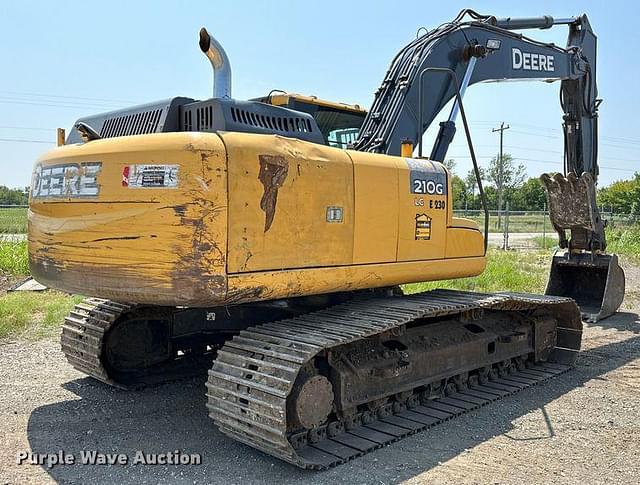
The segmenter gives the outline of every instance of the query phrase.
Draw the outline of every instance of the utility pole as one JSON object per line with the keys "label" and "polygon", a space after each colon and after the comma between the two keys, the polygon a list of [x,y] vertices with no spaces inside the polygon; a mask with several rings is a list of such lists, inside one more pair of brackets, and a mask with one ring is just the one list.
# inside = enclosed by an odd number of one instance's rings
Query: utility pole
{"label": "utility pole", "polygon": [[500,144],[499,155],[498,178],[498,228],[502,227],[501,226],[501,217],[503,197],[503,179],[504,175],[503,172],[504,168],[503,163],[503,137],[504,131],[510,128],[510,125],[505,125],[503,121],[500,127],[492,129],[492,132],[500,132]]}

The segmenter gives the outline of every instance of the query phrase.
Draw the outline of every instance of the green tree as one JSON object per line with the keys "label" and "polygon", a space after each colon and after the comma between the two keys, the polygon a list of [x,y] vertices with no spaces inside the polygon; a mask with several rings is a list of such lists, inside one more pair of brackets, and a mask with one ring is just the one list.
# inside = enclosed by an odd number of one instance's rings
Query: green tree
{"label": "green tree", "polygon": [[467,189],[464,180],[457,175],[453,175],[451,179],[452,190],[453,194],[452,198],[453,202],[453,209],[464,209],[467,199]]}
{"label": "green tree", "polygon": [[508,199],[510,202],[510,206],[513,210],[528,211],[542,210],[546,203],[546,194],[543,186],[538,177],[533,177],[528,179],[516,190],[512,190],[508,195]]}
{"label": "green tree", "polygon": [[[464,179],[465,184],[467,192],[466,201],[468,209],[481,209],[481,203],[475,171],[471,168]],[[480,176],[481,180],[485,180],[485,172],[483,168],[479,167]]]}
{"label": "green tree", "polygon": [[445,167],[452,175],[456,173],[456,169],[457,163],[454,159],[444,160],[443,164]]}
{"label": "green tree", "polygon": [[497,203],[495,207],[498,209],[498,228],[501,224],[501,217],[500,212],[503,207],[506,193],[521,186],[526,178],[526,170],[523,164],[516,164],[514,158],[509,153],[504,153],[502,157],[498,155],[491,160],[488,167],[485,172],[486,180],[496,189],[497,199]]}
{"label": "green tree", "polygon": [[485,196],[487,201],[488,208],[497,207],[498,203],[497,191],[495,187],[494,187],[490,185],[489,186],[485,186],[483,187]]}
{"label": "green tree", "polygon": [[28,202],[28,196],[26,192],[21,189],[11,189],[5,186],[0,186],[0,205],[26,205]]}
{"label": "green tree", "polygon": [[640,214],[640,173],[636,173],[633,179],[629,180],[617,181],[606,187],[602,188],[598,191],[598,205],[606,211],[610,211],[628,214]]}

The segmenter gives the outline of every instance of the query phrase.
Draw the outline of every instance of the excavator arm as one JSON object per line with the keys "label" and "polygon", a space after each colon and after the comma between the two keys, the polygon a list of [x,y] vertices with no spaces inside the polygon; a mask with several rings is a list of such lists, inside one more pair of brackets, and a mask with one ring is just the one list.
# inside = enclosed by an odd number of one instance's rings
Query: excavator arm
{"label": "excavator arm", "polygon": [[[599,268],[605,272],[595,296],[572,295],[590,309],[586,318],[600,318],[618,308],[624,294],[624,276],[614,257],[599,254],[606,249],[604,229],[606,223],[601,219],[596,203],[596,184],[599,171],[597,159],[597,112],[600,101],[597,97],[596,74],[596,37],[586,16],[558,19],[549,16],[515,19],[481,15],[467,8],[454,19],[419,37],[403,48],[394,58],[362,126],[359,137],[354,146],[357,150],[397,155],[401,153],[401,145],[407,142],[418,145],[418,156],[422,157],[422,139],[424,133],[448,102],[459,92],[461,98],[468,86],[476,83],[527,80],[560,82],[560,100],[563,111],[564,153],[564,173],[540,177],[547,191],[551,221],[559,236],[559,246],[567,250],[565,254],[555,257],[547,293],[566,295],[581,276],[572,270],[562,277],[558,275],[558,268]],[[442,122],[430,155],[431,160],[443,161],[456,132],[455,121],[460,108],[456,99],[447,120]],[[525,29],[547,29],[556,25],[568,25],[569,34],[566,48],[537,41],[514,31]],[[589,286],[589,278],[584,278],[584,285]],[[592,305],[592,299],[601,301]]]}

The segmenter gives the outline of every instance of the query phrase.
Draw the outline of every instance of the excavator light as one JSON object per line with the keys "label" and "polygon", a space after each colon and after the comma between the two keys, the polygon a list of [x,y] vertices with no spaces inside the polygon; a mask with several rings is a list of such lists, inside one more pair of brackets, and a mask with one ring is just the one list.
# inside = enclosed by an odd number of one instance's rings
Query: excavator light
{"label": "excavator light", "polygon": [[66,138],[65,129],[63,128],[57,128],[57,141],[56,145],[59,147],[64,145],[65,143],[65,136]]}
{"label": "excavator light", "polygon": [[404,139],[401,143],[401,156],[407,158],[412,158],[413,154],[413,150],[414,148],[412,140],[408,139]]}

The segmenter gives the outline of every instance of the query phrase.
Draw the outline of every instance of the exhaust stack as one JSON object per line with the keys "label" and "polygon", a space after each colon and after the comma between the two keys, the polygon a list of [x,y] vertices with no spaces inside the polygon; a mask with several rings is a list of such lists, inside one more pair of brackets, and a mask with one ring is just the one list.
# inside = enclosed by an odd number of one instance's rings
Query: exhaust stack
{"label": "exhaust stack", "polygon": [[214,72],[213,98],[231,98],[231,68],[230,63],[225,51],[218,41],[211,36],[203,26],[199,33],[199,44],[200,48],[210,61]]}

